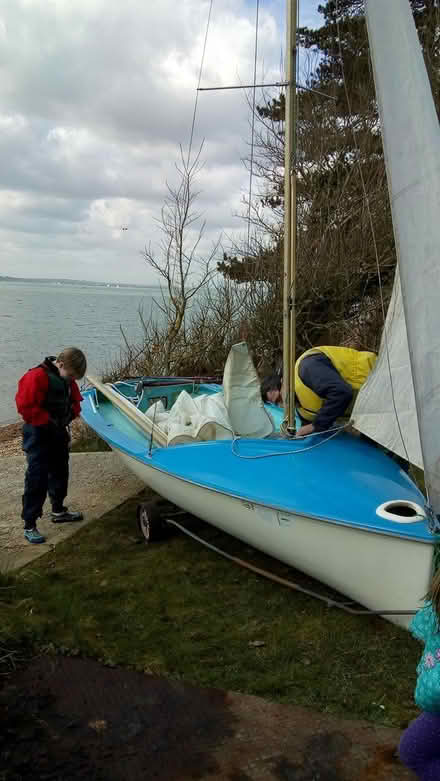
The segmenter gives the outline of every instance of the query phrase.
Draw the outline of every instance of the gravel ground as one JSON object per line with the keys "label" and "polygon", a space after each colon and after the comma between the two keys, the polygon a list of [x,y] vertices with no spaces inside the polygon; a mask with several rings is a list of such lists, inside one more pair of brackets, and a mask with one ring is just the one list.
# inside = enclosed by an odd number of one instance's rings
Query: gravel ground
{"label": "gravel ground", "polygon": [[11,455],[15,455],[21,452],[21,422],[0,426],[0,457]]}
{"label": "gravel ground", "polygon": [[85,453],[73,453],[70,458],[70,470],[69,493],[66,502],[70,509],[81,510],[84,514],[85,520],[79,523],[54,525],[49,518],[50,504],[46,502],[43,516],[38,525],[39,530],[46,536],[46,543],[39,545],[31,545],[24,539],[21,515],[21,501],[26,463],[21,447],[21,424],[12,424],[1,428],[0,455],[1,460],[0,481],[0,571],[8,571],[20,567],[51,549],[60,541],[71,535],[85,524],[99,517],[141,491],[145,487],[126,467],[116,454],[109,452]]}
{"label": "gravel ground", "polygon": [[[21,432],[22,426],[22,422],[18,421],[17,422],[5,425],[0,425],[0,457],[20,454],[22,451],[21,445],[22,441]],[[72,423],[71,427],[72,441],[74,441],[84,434],[84,425],[79,418]]]}

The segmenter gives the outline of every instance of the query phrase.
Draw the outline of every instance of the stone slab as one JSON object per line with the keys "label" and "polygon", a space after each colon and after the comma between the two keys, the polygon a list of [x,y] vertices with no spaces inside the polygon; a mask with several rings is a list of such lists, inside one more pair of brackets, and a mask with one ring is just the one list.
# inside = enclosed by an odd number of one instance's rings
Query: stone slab
{"label": "stone slab", "polygon": [[146,486],[129,471],[120,458],[112,452],[73,453],[70,458],[70,470],[69,493],[65,503],[73,510],[81,510],[86,518],[82,522],[56,525],[52,523],[49,516],[50,504],[46,501],[44,514],[38,524],[38,528],[46,537],[46,543],[39,545],[32,545],[26,541],[23,535],[23,523],[21,516],[22,496],[26,463],[24,455],[2,457],[0,461],[0,571],[7,572],[21,567],[50,550],[60,542],[73,534],[84,525],[100,517],[140,491]]}

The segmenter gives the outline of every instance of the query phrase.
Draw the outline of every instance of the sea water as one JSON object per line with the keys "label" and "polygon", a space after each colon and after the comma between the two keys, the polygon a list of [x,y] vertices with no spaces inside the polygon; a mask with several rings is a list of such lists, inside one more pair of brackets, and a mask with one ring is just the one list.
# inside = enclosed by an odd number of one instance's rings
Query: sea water
{"label": "sea water", "polygon": [[139,312],[140,308],[146,320],[152,311],[157,313],[157,319],[161,320],[161,314],[153,301],[160,301],[160,291],[156,288],[91,286],[75,284],[0,281],[0,425],[19,420],[14,399],[18,380],[27,369],[38,364],[48,355],[56,355],[63,347],[76,346],[85,351],[88,361],[88,372],[99,376],[118,358],[124,346],[123,330],[129,344],[136,344],[141,341],[143,334]]}

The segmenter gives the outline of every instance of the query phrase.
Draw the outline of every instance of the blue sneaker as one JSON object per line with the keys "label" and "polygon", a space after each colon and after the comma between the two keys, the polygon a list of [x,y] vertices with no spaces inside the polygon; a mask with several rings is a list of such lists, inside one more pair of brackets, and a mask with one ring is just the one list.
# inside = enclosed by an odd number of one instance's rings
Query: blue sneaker
{"label": "blue sneaker", "polygon": [[42,535],[40,533],[36,527],[30,529],[24,529],[24,535],[28,542],[35,544],[40,544],[45,542],[45,537]]}

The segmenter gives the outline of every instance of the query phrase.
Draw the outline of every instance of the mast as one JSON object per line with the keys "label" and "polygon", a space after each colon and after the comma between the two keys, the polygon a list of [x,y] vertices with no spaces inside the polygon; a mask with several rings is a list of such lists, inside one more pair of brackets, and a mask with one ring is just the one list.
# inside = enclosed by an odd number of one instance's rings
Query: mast
{"label": "mast", "polygon": [[295,304],[294,297],[296,269],[296,177],[295,163],[296,139],[296,61],[297,53],[296,40],[297,18],[297,0],[287,0],[285,72],[286,88],[285,119],[285,158],[284,181],[284,263],[283,286],[283,369],[284,407],[288,430],[295,430],[294,397],[294,370],[296,337],[295,330]]}
{"label": "mast", "polygon": [[438,516],[440,512],[440,450],[438,434],[440,427],[439,389],[440,385],[440,303],[439,299],[440,239],[440,129],[419,40],[408,0],[366,0],[366,14],[381,126],[408,340],[409,353],[425,474],[425,483],[433,512]]}

